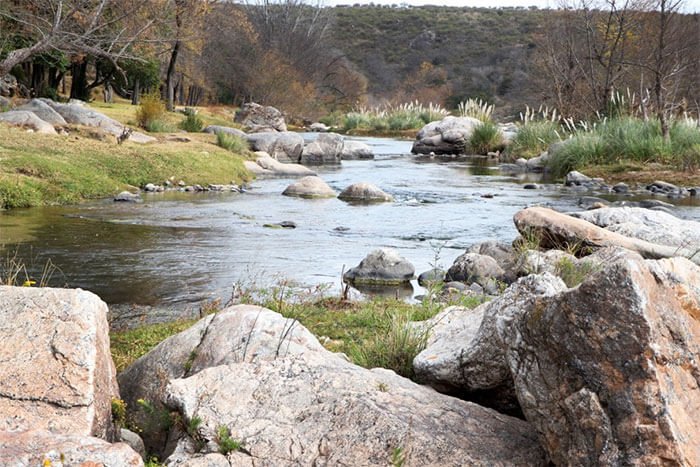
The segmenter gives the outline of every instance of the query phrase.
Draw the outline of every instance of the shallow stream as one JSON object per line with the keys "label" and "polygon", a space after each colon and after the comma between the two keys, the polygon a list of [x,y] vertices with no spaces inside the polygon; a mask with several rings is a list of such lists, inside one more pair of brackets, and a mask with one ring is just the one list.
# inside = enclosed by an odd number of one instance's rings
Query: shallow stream
{"label": "shallow stream", "polygon": [[[512,241],[517,235],[511,218],[519,209],[537,204],[564,210],[576,210],[581,193],[567,192],[553,184],[544,183],[539,190],[524,190],[523,183],[538,181],[536,176],[501,175],[497,167],[481,159],[433,159],[409,155],[411,142],[376,138],[357,138],[373,146],[377,159],[369,161],[344,161],[341,168],[318,168],[319,175],[338,191],[355,182],[372,182],[395,197],[396,203],[353,205],[336,199],[310,200],[280,196],[290,179],[255,180],[245,193],[190,193],[170,192],[144,195],[144,203],[134,204],[101,200],[75,206],[34,208],[0,212],[0,256],[3,260],[16,254],[28,265],[35,279],[49,259],[57,268],[50,283],[94,291],[108,303],[156,305],[183,305],[219,296],[226,300],[234,283],[263,286],[287,279],[308,285],[327,284],[338,290],[342,270],[355,266],[371,250],[381,247],[393,247],[414,264],[418,274],[437,264],[446,267],[471,244],[490,239]],[[676,207],[679,216],[700,219],[699,204]],[[284,221],[294,221],[296,229],[275,229],[263,226]]]}

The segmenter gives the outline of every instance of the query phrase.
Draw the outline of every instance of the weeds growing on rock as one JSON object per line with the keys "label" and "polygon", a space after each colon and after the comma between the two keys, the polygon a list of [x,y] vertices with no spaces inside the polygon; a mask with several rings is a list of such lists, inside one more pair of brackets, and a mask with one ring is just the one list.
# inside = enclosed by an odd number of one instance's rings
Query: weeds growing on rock
{"label": "weeds growing on rock", "polygon": [[224,455],[241,450],[242,446],[241,442],[232,438],[230,431],[226,426],[222,425],[217,428],[216,436],[217,435],[216,441],[219,446],[219,452]]}

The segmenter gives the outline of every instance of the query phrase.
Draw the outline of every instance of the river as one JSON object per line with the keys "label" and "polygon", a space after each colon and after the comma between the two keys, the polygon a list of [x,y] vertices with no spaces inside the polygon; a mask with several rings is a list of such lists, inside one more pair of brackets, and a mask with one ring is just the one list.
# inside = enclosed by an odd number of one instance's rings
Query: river
{"label": "river", "polygon": [[[49,259],[56,267],[50,285],[78,287],[95,292],[108,303],[177,306],[230,295],[234,283],[263,286],[289,280],[308,285],[330,284],[331,289],[339,290],[341,271],[354,266],[371,250],[381,247],[393,247],[414,264],[418,273],[437,265],[448,267],[470,244],[491,239],[511,242],[517,235],[511,217],[520,209],[537,204],[564,210],[576,210],[580,193],[564,192],[556,185],[544,183],[538,190],[524,190],[523,184],[536,178],[501,174],[496,166],[481,159],[434,159],[409,155],[411,142],[376,138],[357,138],[373,147],[377,158],[369,161],[344,161],[341,168],[317,168],[319,175],[338,191],[355,182],[372,182],[395,197],[395,203],[352,205],[336,199],[311,200],[280,196],[291,179],[268,179],[253,181],[245,193],[190,193],[170,192],[144,195],[144,203],[134,204],[100,200],[72,206],[32,208],[0,212],[0,252],[2,261],[17,254],[28,266],[35,279]],[[680,216],[700,219],[698,204],[677,208]],[[283,221],[294,221],[296,229],[275,229],[264,226]]]}

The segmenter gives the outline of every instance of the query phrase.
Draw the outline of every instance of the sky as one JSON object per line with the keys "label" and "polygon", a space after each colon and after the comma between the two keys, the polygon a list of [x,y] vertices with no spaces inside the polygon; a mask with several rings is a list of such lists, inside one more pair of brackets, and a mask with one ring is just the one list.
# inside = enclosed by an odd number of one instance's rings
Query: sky
{"label": "sky", "polygon": [[[329,6],[342,5],[365,4],[373,3],[379,5],[390,5],[394,4],[399,5],[405,4],[410,5],[440,5],[458,7],[523,7],[536,6],[539,8],[557,8],[560,2],[559,0],[326,0],[322,3]],[[685,0],[685,12],[700,12],[700,0]]]}

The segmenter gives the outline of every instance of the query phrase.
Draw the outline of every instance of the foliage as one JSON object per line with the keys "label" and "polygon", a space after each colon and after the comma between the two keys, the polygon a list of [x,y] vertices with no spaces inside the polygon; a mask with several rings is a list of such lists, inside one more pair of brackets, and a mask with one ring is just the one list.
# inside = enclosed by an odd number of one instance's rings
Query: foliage
{"label": "foliage", "polygon": [[[109,196],[130,186],[140,186],[174,176],[192,183],[229,183],[233,179],[241,181],[248,177],[240,158],[203,140],[210,135],[202,135],[202,142],[195,139],[187,144],[161,143],[142,145],[127,142],[122,145],[80,137],[70,138],[59,136],[36,134],[27,139],[25,132],[16,128],[0,126],[0,149],[3,153],[3,159],[0,165],[0,208],[10,208],[36,206],[44,204],[57,204],[74,203],[85,199]],[[80,136],[80,130],[76,129],[75,134]]]}
{"label": "foliage", "polygon": [[406,453],[402,447],[397,447],[392,450],[392,454],[390,463],[392,467],[404,467],[406,460]]}
{"label": "foliage", "polygon": [[121,399],[115,398],[113,397],[111,400],[111,409],[112,419],[116,426],[120,428],[125,426],[126,424],[127,407],[125,402]]}
{"label": "foliage", "polygon": [[579,131],[552,153],[548,165],[554,176],[562,176],[570,171],[593,165],[615,164],[625,161],[670,165],[680,168],[689,165],[688,158],[692,161],[696,145],[700,144],[700,132],[697,127],[689,125],[682,119],[671,124],[669,139],[664,138],[660,123],[656,120],[646,120],[630,117],[622,117],[613,119],[605,119],[583,131]]}
{"label": "foliage", "polygon": [[484,155],[490,152],[504,149],[504,143],[503,136],[497,125],[490,121],[481,121],[483,122],[474,128],[469,140],[469,147],[474,154]]}
{"label": "foliage", "polygon": [[424,105],[417,101],[396,105],[387,105],[369,108],[360,106],[345,115],[341,126],[345,132],[351,132],[357,130],[362,130],[380,133],[389,131],[394,132],[409,130],[417,130],[429,122],[441,119],[448,115],[448,111],[438,105],[432,103]]}
{"label": "foliage", "polygon": [[201,132],[204,127],[204,122],[195,109],[191,108],[186,108],[184,112],[186,118],[180,123],[179,127],[185,131],[194,133]]}
{"label": "foliage", "polygon": [[559,124],[546,120],[535,121],[527,122],[518,127],[518,131],[512,140],[508,148],[508,153],[511,158],[529,158],[537,156],[542,152],[547,150],[552,143],[560,140],[561,129]]}
{"label": "foliage", "polygon": [[188,328],[194,324],[194,320],[176,321],[175,322],[142,326],[135,329],[123,331],[114,331],[110,332],[112,357],[118,373],[125,369],[141,356],[147,353],[163,340]]}
{"label": "foliage", "polygon": [[152,92],[145,95],[141,98],[141,102],[136,112],[136,119],[139,126],[149,131],[157,132],[158,129],[163,127],[164,123],[164,117],[166,113],[166,109],[165,105],[162,101],[159,94],[155,92]]}
{"label": "foliage", "polygon": [[596,271],[596,267],[592,263],[584,261],[579,261],[575,263],[571,260],[567,258],[563,258],[558,261],[555,267],[556,271],[556,275],[560,277],[569,288],[575,287],[585,280],[589,275]]}
{"label": "foliage", "polygon": [[489,123],[492,122],[492,116],[494,108],[493,104],[489,104],[481,99],[477,98],[478,99],[469,99],[458,104],[458,112],[460,117],[469,117],[477,119],[485,123]]}
{"label": "foliage", "polygon": [[29,269],[34,269],[31,264],[28,266],[20,257],[19,251],[17,248],[12,254],[8,253],[6,257],[0,260],[0,285],[30,287],[34,286],[41,287],[47,287],[55,273],[60,271],[53,263],[50,259],[45,262],[41,270],[41,276],[37,279],[33,278],[29,273]]}
{"label": "foliage", "polygon": [[222,425],[217,428],[217,442],[219,446],[219,452],[225,456],[231,452],[235,452],[240,450],[242,446],[241,442],[234,439],[231,436],[230,430],[224,425]]}
{"label": "foliage", "polygon": [[220,147],[236,154],[248,154],[250,151],[249,146],[247,140],[242,137],[235,135],[227,133],[221,132],[216,132],[217,145]]}

